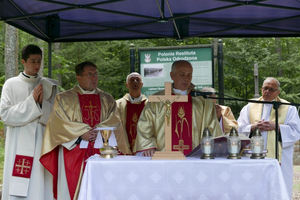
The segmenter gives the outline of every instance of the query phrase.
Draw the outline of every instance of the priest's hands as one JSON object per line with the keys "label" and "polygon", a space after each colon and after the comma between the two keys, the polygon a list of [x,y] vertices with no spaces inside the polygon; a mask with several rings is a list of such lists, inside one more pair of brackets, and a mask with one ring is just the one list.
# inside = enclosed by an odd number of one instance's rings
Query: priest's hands
{"label": "priest's hands", "polygon": [[81,137],[83,140],[91,142],[95,142],[95,141],[97,137],[98,131],[93,129],[83,134]]}
{"label": "priest's hands", "polygon": [[[275,129],[275,123],[268,121],[262,120],[257,123],[252,125],[251,127],[251,131],[253,131],[255,127],[258,127],[261,132],[268,131],[276,130]],[[280,126],[278,126],[278,130],[280,130]]]}
{"label": "priest's hands", "polygon": [[142,155],[142,156],[147,157],[152,157],[155,151],[154,149],[149,149],[145,151],[144,151]]}
{"label": "priest's hands", "polygon": [[43,97],[43,88],[42,84],[40,84],[34,89],[33,93],[33,97],[35,101],[36,102],[37,102],[41,105],[42,105]]}

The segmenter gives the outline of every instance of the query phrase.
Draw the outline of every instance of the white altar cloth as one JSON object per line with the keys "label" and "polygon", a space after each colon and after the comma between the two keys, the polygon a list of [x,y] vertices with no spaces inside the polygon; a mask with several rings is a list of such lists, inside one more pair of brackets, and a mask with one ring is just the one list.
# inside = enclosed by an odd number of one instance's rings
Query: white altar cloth
{"label": "white altar cloth", "polygon": [[289,200],[286,187],[280,167],[276,159],[252,159],[245,157],[239,160],[231,160],[224,158],[217,158],[213,160],[204,160],[189,157],[185,160],[151,160],[147,157],[125,156],[119,156],[112,159],[105,159],[98,156],[92,156],[87,162],[80,189],[79,200],[165,200],[231,200]]}

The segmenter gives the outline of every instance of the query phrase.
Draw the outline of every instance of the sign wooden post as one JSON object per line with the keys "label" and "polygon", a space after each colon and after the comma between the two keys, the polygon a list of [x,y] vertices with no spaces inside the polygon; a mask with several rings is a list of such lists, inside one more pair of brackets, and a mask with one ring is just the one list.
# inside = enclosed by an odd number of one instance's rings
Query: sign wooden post
{"label": "sign wooden post", "polygon": [[153,156],[152,159],[166,159],[175,160],[180,159],[182,160],[186,158],[182,152],[180,151],[172,151],[172,113],[171,115],[172,109],[171,104],[175,102],[187,102],[188,100],[188,96],[186,95],[172,95],[172,91],[171,82],[165,82],[165,95],[152,95],[148,97],[148,102],[161,102],[165,104],[165,151],[156,151]]}

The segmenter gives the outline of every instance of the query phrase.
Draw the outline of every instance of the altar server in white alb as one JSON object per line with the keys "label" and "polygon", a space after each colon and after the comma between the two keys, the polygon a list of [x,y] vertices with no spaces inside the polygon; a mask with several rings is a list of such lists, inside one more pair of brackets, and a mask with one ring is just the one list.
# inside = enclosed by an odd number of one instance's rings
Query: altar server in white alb
{"label": "altar server in white alb", "polygon": [[[287,188],[289,193],[290,199],[292,199],[293,175],[293,163],[294,143],[300,139],[300,122],[298,113],[295,106],[285,105],[280,105],[278,111],[278,120],[279,140],[278,144],[279,160]],[[238,119],[239,129],[238,127],[239,132],[251,137],[251,133],[255,127],[259,128],[265,141],[264,148],[268,149],[267,157],[275,158],[275,140],[276,136],[275,129],[275,111],[272,104],[248,103],[241,111]],[[263,95],[257,100],[262,101],[279,101],[287,104],[288,102],[278,97],[280,90],[280,84],[278,80],[272,77],[269,77],[264,80],[261,90]]]}
{"label": "altar server in white alb", "polygon": [[57,93],[57,81],[51,79],[39,77],[38,73],[40,69],[42,57],[42,52],[40,48],[34,45],[27,45],[22,50],[22,63],[24,66],[24,71],[17,76],[7,80],[4,85],[2,91],[0,107],[0,116],[2,120],[7,126],[5,146],[5,158],[3,178],[2,200],[15,200],[19,199],[26,200],[46,200],[53,199],[52,190],[52,176],[42,165],[39,161],[43,141],[45,126],[52,110],[52,103]]}

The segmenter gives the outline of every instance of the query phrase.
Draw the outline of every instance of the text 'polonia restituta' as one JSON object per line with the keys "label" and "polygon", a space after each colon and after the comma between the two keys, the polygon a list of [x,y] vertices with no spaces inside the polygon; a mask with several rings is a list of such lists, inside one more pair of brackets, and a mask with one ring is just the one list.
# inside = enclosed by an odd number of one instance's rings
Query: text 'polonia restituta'
{"label": "text 'polonia restituta'", "polygon": [[196,53],[195,51],[178,51],[174,52],[158,52],[157,62],[158,61],[166,61],[164,62],[171,61],[184,60],[188,60],[188,61],[192,60],[196,60],[198,59],[197,56],[193,56],[197,54]]}

